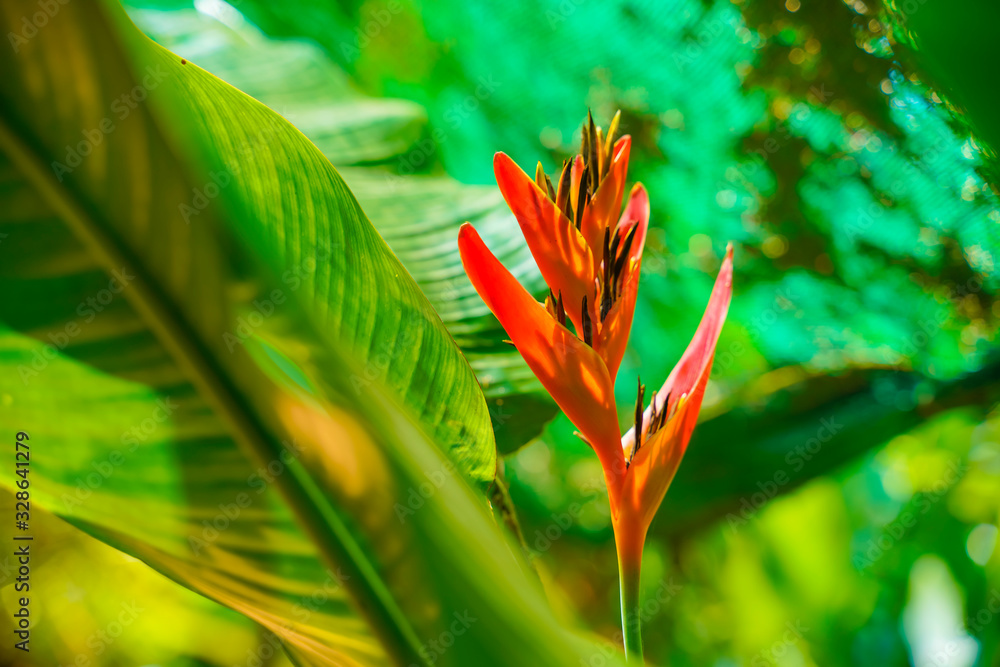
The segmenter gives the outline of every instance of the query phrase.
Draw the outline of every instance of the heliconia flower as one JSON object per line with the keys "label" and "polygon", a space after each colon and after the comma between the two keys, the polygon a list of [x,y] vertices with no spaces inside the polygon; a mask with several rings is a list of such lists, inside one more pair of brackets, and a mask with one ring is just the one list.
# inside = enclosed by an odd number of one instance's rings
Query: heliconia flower
{"label": "heliconia flower", "polygon": [[728,248],[703,318],[689,346],[659,392],[654,392],[648,407],[644,409],[644,387],[639,383],[634,427],[620,438],[613,386],[627,343],[632,323],[650,209],[647,193],[639,183],[632,189],[623,214],[615,221],[622,204],[630,146],[629,136],[613,141],[620,115],[614,117],[606,137],[588,114],[580,154],[565,162],[556,187],[539,164],[533,180],[502,152],[493,161],[498,184],[519,225],[550,292],[543,306],[524,288],[490,251],[470,223],[461,226],[458,242],[463,265],[474,287],[498,319],[527,364],[599,457],[607,484],[622,584],[622,615],[626,657],[641,659],[639,578],[642,550],[648,528],[679,466],[696,423],[710,373],[718,337],[727,314],[732,290],[732,245]]}
{"label": "heliconia flower", "polygon": [[613,141],[619,115],[615,116],[606,138],[591,119],[584,129],[582,153],[564,164],[558,187],[554,187],[539,165],[533,180],[502,152],[495,155],[495,172],[500,190],[519,223],[533,257],[551,291],[544,306],[533,298],[500,263],[468,222],[460,229],[459,244],[463,265],[478,293],[499,320],[525,361],[601,459],[612,498],[617,494],[625,468],[614,398],[614,380],[625,351],[634,312],[642,253],[648,225],[649,203],[645,189],[639,184],[632,189],[626,208],[620,218],[630,144],[629,136]]}
{"label": "heliconia flower", "polygon": [[496,153],[494,164],[498,184],[519,225],[550,292],[544,305],[536,300],[495,257],[469,222],[459,232],[459,249],[466,274],[535,375],[599,457],[604,471],[615,525],[624,527],[641,542],[678,466],[696,422],[718,336],[728,308],[732,276],[732,248],[728,250],[704,318],[688,350],[646,411],[642,412],[643,390],[641,386],[636,406],[640,447],[635,447],[635,427],[621,438],[614,398],[614,383],[629,337],[636,300],[642,252],[648,227],[649,199],[640,183],[633,187],[623,213],[617,217],[623,197],[630,143],[628,135],[614,141],[619,115],[615,116],[606,138],[590,117],[584,128],[581,153],[564,164],[558,186],[554,186],[539,165],[533,180],[504,153]]}

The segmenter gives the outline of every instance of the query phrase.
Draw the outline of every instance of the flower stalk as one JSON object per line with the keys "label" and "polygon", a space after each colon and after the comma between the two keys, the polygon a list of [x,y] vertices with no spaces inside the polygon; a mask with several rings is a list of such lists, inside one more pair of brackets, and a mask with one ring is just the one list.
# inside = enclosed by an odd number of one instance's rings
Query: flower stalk
{"label": "flower stalk", "polygon": [[619,531],[616,525],[615,530],[617,555],[620,583],[620,598],[623,641],[627,663],[635,661],[641,664],[643,659],[641,632],[642,617],[641,612],[640,583],[641,557],[645,534],[640,537],[633,531]]}
{"label": "flower stalk", "polygon": [[499,188],[515,216],[550,292],[543,305],[534,299],[490,251],[470,223],[463,224],[458,240],[463,266],[477,292],[497,318],[532,371],[599,457],[608,491],[620,573],[623,638],[627,660],[642,661],[640,581],[641,558],[646,532],[681,462],[696,421],[707,384],[716,344],[730,304],[733,248],[728,246],[704,316],[688,347],[660,389],[651,393],[649,405],[645,404],[645,387],[639,383],[632,429],[621,436],[613,388],[631,330],[650,210],[647,192],[640,183],[632,188],[623,211],[622,206],[631,141],[627,135],[616,139],[620,117],[617,113],[605,134],[589,114],[583,129],[580,153],[564,163],[557,181],[551,180],[539,163],[532,179],[502,152],[495,155],[494,168]]}

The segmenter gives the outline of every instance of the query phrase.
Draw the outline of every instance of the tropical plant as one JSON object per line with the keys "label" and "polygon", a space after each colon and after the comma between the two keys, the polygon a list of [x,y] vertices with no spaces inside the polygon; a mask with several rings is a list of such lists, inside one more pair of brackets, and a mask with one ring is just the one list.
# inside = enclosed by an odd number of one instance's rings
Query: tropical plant
{"label": "tropical plant", "polygon": [[[503,153],[495,155],[497,183],[516,217],[550,291],[543,308],[489,250],[471,224],[463,225],[459,234],[459,247],[464,265],[473,285],[510,335],[512,343],[600,459],[608,492],[619,563],[623,636],[627,659],[642,661],[640,579],[642,551],[648,529],[677,470],[695,426],[711,370],[716,344],[728,309],[732,286],[732,246],[728,250],[704,317],[690,345],[659,391],[654,391],[648,407],[644,403],[644,386],[639,382],[633,428],[620,438],[613,386],[630,333],[637,293],[642,254],[648,228],[649,204],[645,188],[636,184],[618,221],[628,164],[630,136],[615,140],[620,114],[614,115],[606,135],[590,115],[583,128],[580,154],[564,162],[556,188],[538,162],[534,182]],[[576,330],[574,335],[567,326],[567,316]]]}
{"label": "tropical plant", "polygon": [[[237,660],[302,664],[618,664],[620,651],[675,665],[770,660],[784,633],[812,628],[783,647],[807,665],[903,664],[933,655],[940,637],[921,624],[930,616],[960,629],[944,638],[986,664],[1000,645],[995,628],[968,619],[991,605],[996,576],[995,364],[997,253],[991,28],[997,11],[980,1],[958,13],[939,0],[873,3],[729,2],[532,3],[150,0],[10,1],[0,14],[0,255],[0,425],[30,434],[32,462],[21,477],[0,473],[0,508],[13,510],[14,493],[30,492],[39,608],[30,664],[71,664],[88,640],[87,622],[66,609],[82,570],[98,581],[125,562],[151,576],[150,600],[177,595],[206,644],[251,644]],[[196,655],[170,634],[179,664],[229,664],[233,651]],[[916,505],[920,519],[891,550],[878,547]],[[136,662],[121,641],[96,661]],[[728,308],[733,258],[725,240],[736,243],[737,296]],[[589,106],[613,125],[576,124]],[[647,397],[638,372],[667,383]],[[626,166],[642,183],[626,197]],[[515,165],[542,159],[533,179]],[[9,563],[0,559],[0,588],[10,582]],[[25,662],[5,644],[0,661]]]}

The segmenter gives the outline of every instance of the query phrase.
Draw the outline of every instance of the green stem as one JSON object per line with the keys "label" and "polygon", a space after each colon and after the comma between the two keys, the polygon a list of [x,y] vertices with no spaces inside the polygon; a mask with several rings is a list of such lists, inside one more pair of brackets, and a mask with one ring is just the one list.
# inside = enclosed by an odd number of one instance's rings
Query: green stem
{"label": "green stem", "polygon": [[622,632],[627,663],[643,664],[641,632],[640,569],[644,536],[637,536],[631,531],[616,531],[616,541],[620,577]]}

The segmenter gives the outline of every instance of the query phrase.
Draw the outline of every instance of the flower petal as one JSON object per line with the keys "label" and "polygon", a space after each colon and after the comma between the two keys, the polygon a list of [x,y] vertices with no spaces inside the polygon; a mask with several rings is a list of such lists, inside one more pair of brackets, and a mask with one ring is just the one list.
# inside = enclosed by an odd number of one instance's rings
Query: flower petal
{"label": "flower petal", "polygon": [[584,214],[581,224],[581,231],[596,258],[600,261],[605,227],[609,227],[621,208],[630,152],[631,138],[627,135],[622,137],[615,143],[609,172],[600,184]]}
{"label": "flower petal", "polygon": [[693,339],[661,389],[662,394],[672,393],[677,398],[686,393],[690,395],[698,383],[709,371],[716,344],[727,315],[732,292],[732,267],[733,249],[731,244],[727,251],[715,283],[708,305]]}
{"label": "flower petal", "polygon": [[636,225],[640,226],[633,241],[630,251],[630,257],[634,260],[641,257],[648,230],[648,222],[650,214],[650,205],[647,191],[640,182],[633,186],[626,208],[623,212],[616,228],[625,236],[630,232],[632,227]]}
{"label": "flower petal", "polygon": [[[630,511],[639,513],[647,526],[658,508],[686,450],[691,435],[695,427],[710,373],[716,345],[727,314],[732,292],[732,260],[733,250],[730,244],[715,283],[708,305],[693,339],[657,395],[657,409],[675,410],[673,417],[657,432],[642,444],[633,459],[624,483],[622,506]],[[634,428],[622,437],[623,451],[631,451],[635,437]],[[652,408],[647,408],[644,414],[644,433],[648,431]]]}
{"label": "flower petal", "polygon": [[605,468],[612,465],[623,468],[623,455],[621,450],[612,379],[598,354],[552,317],[541,303],[535,300],[487,248],[473,226],[466,222],[460,229],[458,244],[463,265],[474,287],[498,319],[528,365],[559,406],[594,448]]}
{"label": "flower petal", "polygon": [[626,273],[618,299],[611,308],[602,324],[594,341],[594,348],[600,355],[604,361],[610,375],[616,377],[626,349],[632,324],[637,295],[639,279],[639,264],[637,260],[632,271]]}
{"label": "flower petal", "polygon": [[633,458],[624,481],[619,507],[618,521],[639,529],[644,534],[660,506],[681,462],[687,442],[694,424],[687,428],[690,415],[696,422],[698,410],[694,403],[700,404],[704,389],[703,385],[700,391],[686,399],[676,415],[646,441]]}
{"label": "flower petal", "polygon": [[547,284],[557,297],[561,291],[566,310],[577,331],[581,331],[582,311],[582,298],[587,295],[593,303],[593,257],[581,234],[532,179],[505,154],[499,151],[494,158],[495,175],[502,194],[517,220],[531,252]]}

